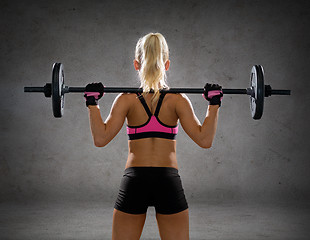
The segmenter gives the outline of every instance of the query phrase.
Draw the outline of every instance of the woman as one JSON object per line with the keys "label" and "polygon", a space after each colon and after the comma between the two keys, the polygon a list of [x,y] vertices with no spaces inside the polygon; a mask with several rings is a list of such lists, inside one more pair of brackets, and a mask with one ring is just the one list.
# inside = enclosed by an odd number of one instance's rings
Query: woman
{"label": "woman", "polygon": [[172,239],[177,240],[189,239],[189,221],[188,208],[178,170],[176,155],[176,142],[175,138],[178,131],[178,122],[179,120],[184,130],[194,142],[203,148],[210,148],[217,128],[218,111],[223,94],[221,86],[214,84],[206,84],[205,88],[204,97],[210,102],[205,119],[202,126],[195,115],[189,100],[184,94],[173,94],[160,92],[161,89],[168,88],[166,81],[166,72],[170,66],[168,46],[164,37],[159,33],[150,33],[139,40],[136,46],[134,66],[138,72],[143,90],[143,94],[125,93],[119,94],[113,103],[110,114],[104,123],[101,117],[98,102],[103,95],[104,86],[100,83],[87,84],[85,93],[86,104],[89,110],[90,126],[95,146],[102,147],[108,144],[121,129],[126,118],[127,121],[127,132],[129,137],[128,146],[128,157],[113,215],[112,240],[139,239],[141,235],[146,217],[147,206],[155,206],[157,221],[161,238],[167,240]]}

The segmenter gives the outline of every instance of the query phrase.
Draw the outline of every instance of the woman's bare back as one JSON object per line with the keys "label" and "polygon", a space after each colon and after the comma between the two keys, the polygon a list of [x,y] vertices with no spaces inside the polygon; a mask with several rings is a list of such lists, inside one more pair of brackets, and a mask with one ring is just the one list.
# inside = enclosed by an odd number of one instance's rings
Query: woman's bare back
{"label": "woman's bare back", "polygon": [[[128,142],[128,157],[126,167],[142,166],[165,167],[171,167],[178,168],[176,156],[176,140],[172,140],[160,138],[142,138],[144,139],[130,140]],[[146,123],[149,118],[144,108],[138,98],[136,94],[128,94],[127,98],[130,103],[130,107],[126,119],[129,126],[138,126]],[[178,124],[178,117],[176,111],[176,102],[178,97],[177,94],[166,94],[160,109],[158,117],[165,125],[174,126]],[[152,104],[151,103],[152,94],[147,94],[144,98],[152,114],[154,114],[158,101]]]}

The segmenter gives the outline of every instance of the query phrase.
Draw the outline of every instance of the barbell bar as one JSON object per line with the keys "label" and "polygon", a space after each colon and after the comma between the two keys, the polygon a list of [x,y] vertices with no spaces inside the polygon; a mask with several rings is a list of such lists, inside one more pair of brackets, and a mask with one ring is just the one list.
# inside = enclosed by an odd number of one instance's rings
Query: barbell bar
{"label": "barbell bar", "polygon": [[[270,85],[264,85],[264,71],[262,65],[254,65],[251,70],[250,83],[250,87],[245,89],[223,89],[223,94],[244,94],[250,96],[250,107],[252,118],[258,121],[262,117],[264,105],[264,98],[273,95],[291,95],[291,90],[278,90],[272,89]],[[52,104],[54,117],[59,118],[63,116],[64,110],[64,95],[67,93],[81,93],[85,92],[85,87],[69,87],[64,84],[64,71],[63,64],[54,62],[52,70],[52,83],[48,83],[43,87],[24,87],[24,92],[43,92],[46,97],[52,97]],[[142,88],[124,87],[104,87],[104,93],[141,93],[143,92]],[[161,90],[161,92],[172,93],[203,94],[205,90],[202,88],[170,88]]]}

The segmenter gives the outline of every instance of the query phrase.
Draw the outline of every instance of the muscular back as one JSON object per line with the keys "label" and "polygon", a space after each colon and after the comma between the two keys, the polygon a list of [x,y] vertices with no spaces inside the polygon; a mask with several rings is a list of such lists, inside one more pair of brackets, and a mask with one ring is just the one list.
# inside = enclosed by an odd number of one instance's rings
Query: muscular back
{"label": "muscular back", "polygon": [[[130,140],[128,142],[128,158],[126,167],[137,166],[172,167],[177,168],[176,151],[176,140],[172,140],[160,138],[142,138],[144,139]],[[148,120],[148,116],[136,94],[128,94],[127,98],[130,103],[129,111],[126,117],[127,124],[131,126],[138,126],[144,124]],[[164,124],[172,126],[177,125],[179,117],[176,112],[176,104],[178,96],[175,94],[166,94],[161,107],[158,117]],[[153,94],[148,94],[145,98],[147,104],[153,115],[157,105],[157,100],[152,106],[151,101]]]}

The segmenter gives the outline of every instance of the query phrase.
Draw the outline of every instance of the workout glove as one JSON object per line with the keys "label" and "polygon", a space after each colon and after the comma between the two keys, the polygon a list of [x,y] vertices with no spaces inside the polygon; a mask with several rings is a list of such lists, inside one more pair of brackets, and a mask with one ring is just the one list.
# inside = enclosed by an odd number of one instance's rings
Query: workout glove
{"label": "workout glove", "polygon": [[203,97],[208,101],[210,105],[217,105],[221,106],[221,101],[223,97],[222,87],[220,85],[216,84],[212,84],[206,83],[205,87],[204,85],[204,90]]}
{"label": "workout glove", "polygon": [[100,82],[98,83],[92,83],[87,85],[85,89],[84,96],[84,97],[86,101],[86,105],[87,107],[90,105],[98,105],[98,101],[104,94],[104,87],[102,83]]}

